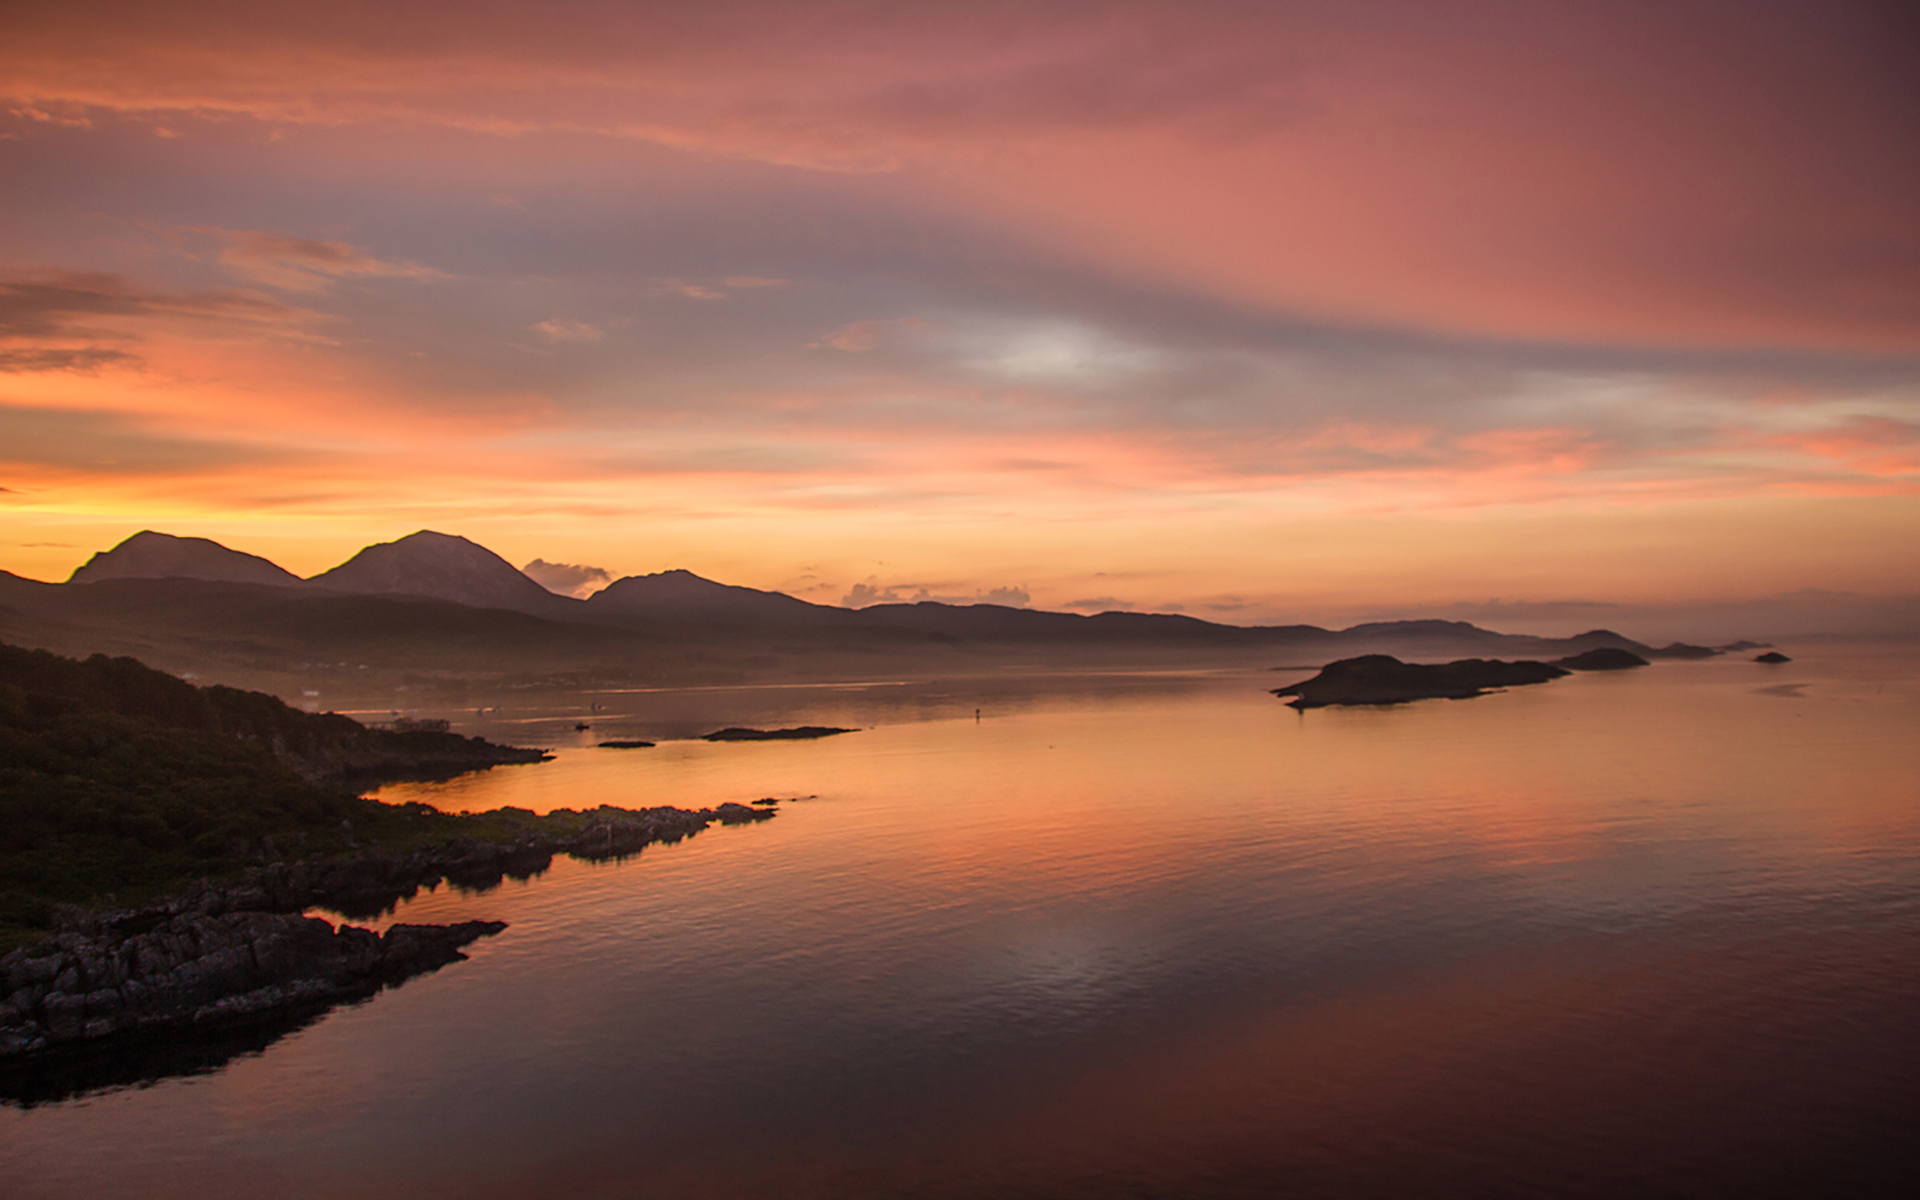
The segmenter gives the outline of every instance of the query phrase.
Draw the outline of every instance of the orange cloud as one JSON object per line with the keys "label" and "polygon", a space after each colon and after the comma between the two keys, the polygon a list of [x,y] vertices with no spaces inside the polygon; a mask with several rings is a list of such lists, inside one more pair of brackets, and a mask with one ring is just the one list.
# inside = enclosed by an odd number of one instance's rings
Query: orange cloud
{"label": "orange cloud", "polygon": [[862,320],[849,323],[808,344],[809,348],[829,348],[852,353],[865,353],[889,342],[930,328],[931,323],[921,318],[907,317],[879,320]]}
{"label": "orange cloud", "polygon": [[601,340],[604,336],[603,330],[587,322],[555,317],[530,326],[548,342],[591,342]]}
{"label": "orange cloud", "polygon": [[1858,416],[1841,427],[1778,435],[1768,439],[1770,444],[1844,464],[1848,470],[1870,476],[1914,476],[1915,485],[1920,487],[1920,425],[1888,418]]}

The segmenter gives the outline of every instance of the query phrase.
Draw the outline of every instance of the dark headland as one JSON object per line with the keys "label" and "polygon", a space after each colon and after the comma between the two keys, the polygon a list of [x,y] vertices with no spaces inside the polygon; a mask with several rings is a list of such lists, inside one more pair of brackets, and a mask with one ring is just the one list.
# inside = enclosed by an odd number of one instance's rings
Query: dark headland
{"label": "dark headland", "polygon": [[540,873],[557,853],[592,860],[632,855],[651,843],[679,841],[710,826],[765,821],[773,811],[735,803],[697,811],[669,807],[448,814],[421,804],[391,805],[357,795],[360,784],[542,760],[545,754],[442,732],[372,730],[338,715],[302,713],[269,696],[217,687],[199,688],[125,658],[77,660],[0,644],[0,948],[14,947],[0,959],[0,1098],[43,1095],[55,1075],[83,1089],[116,1063],[140,1060],[156,1035],[176,1046],[226,1037],[236,1027],[287,1029],[323,1010],[465,957],[459,947],[504,927],[496,922],[395,926],[384,934],[302,915],[314,907],[365,920],[442,881],[476,891]]}
{"label": "dark headland", "polygon": [[1272,691],[1275,696],[1291,696],[1290,706],[1301,709],[1338,705],[1386,705],[1431,698],[1462,699],[1477,697],[1495,689],[1546,682],[1570,674],[1566,668],[1542,662],[1469,659],[1443,664],[1414,664],[1386,655],[1367,655],[1328,663],[1314,678]]}

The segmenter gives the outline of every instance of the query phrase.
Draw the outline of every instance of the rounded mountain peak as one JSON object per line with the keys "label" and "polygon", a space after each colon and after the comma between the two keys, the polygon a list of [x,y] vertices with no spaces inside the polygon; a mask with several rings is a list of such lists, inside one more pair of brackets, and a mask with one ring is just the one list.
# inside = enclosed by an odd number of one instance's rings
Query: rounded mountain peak
{"label": "rounded mountain peak", "polygon": [[310,578],[309,583],[343,592],[424,596],[479,607],[503,608],[524,611],[546,611],[560,599],[492,551],[464,537],[424,529],[391,542],[369,545],[343,564]]}
{"label": "rounded mountain peak", "polygon": [[203,537],[181,537],[144,529],[106,551],[96,553],[70,576],[68,583],[91,583],[111,579],[142,579],[183,578],[209,581],[292,586],[303,582],[297,576],[262,557],[237,551]]}

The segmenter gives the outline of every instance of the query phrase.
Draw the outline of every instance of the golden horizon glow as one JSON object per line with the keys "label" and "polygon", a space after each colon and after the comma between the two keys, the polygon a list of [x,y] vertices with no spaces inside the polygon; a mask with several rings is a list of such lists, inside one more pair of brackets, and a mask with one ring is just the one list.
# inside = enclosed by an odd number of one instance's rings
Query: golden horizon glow
{"label": "golden horizon glow", "polygon": [[832,604],[851,593],[975,597],[1015,588],[1041,607],[1138,607],[1242,621],[1433,613],[1587,625],[1614,609],[1691,631],[1719,613],[1839,629],[1920,625],[1920,182],[1903,64],[1869,14],[1789,7],[1736,22],[1654,6],[1568,5],[1523,26],[1489,12],[1440,18],[1424,5],[951,7],[566,4],[540,20],[509,4],[344,6],[320,16],[204,3],[21,15],[0,59],[0,424],[0,568],[51,580],[140,528],[211,537],[311,575],[366,545],[427,527],[471,537],[511,558],[594,564],[618,575],[676,567]]}

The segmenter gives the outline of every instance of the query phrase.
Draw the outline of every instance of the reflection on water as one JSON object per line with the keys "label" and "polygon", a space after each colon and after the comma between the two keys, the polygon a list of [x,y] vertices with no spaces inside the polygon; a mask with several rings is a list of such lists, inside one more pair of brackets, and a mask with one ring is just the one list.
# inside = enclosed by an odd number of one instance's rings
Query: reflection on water
{"label": "reflection on water", "polygon": [[[0,1103],[29,1107],[67,1100],[118,1087],[141,1087],[179,1076],[205,1075],[219,1070],[236,1058],[258,1054],[284,1037],[310,1024],[335,1004],[319,1002],[162,1038],[122,1038],[107,1044],[79,1043],[51,1056],[37,1057],[26,1064],[10,1063],[0,1067]],[[341,1003],[363,1003],[362,996]]]}
{"label": "reflection on water", "polygon": [[[717,830],[617,865],[571,862],[481,896],[443,890],[408,901],[393,920],[508,920],[466,963],[320,1021],[216,1074],[0,1115],[0,1172],[13,1196],[762,1196],[1748,1195],[1873,1192],[1903,1161],[1920,1084],[1920,690],[1911,653],[1796,649],[1785,669],[1721,660],[1579,677],[1471,701],[1297,714],[1263,693],[1294,675],[1264,672],[562,697],[550,710],[487,714],[471,731],[525,730],[557,760],[387,792],[455,807],[686,804],[800,796],[765,825]],[[721,744],[682,740],[727,725],[858,725],[862,732],[818,742]],[[595,750],[609,738],[659,740],[652,750]]]}

